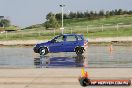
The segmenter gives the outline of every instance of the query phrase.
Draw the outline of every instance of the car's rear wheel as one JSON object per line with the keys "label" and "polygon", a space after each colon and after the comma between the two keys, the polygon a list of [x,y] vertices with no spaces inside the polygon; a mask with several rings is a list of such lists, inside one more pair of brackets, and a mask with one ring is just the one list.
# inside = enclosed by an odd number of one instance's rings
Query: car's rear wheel
{"label": "car's rear wheel", "polygon": [[84,48],[82,47],[77,47],[75,50],[76,54],[78,55],[82,55],[84,52]]}
{"label": "car's rear wheel", "polygon": [[39,50],[39,54],[41,55],[45,55],[48,54],[48,49],[45,47],[41,47]]}

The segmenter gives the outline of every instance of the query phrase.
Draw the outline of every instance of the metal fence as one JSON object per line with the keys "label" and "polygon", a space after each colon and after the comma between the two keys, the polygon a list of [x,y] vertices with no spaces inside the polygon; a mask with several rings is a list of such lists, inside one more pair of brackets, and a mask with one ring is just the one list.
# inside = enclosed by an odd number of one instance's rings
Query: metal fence
{"label": "metal fence", "polygon": [[[107,31],[107,30],[120,31],[122,29],[127,29],[125,30],[132,28],[132,24],[127,25],[119,24],[114,25],[106,24],[105,25],[93,26],[95,25],[80,26],[65,27],[64,32],[65,33],[71,34],[75,33],[84,34],[93,33]],[[38,38],[36,37],[50,36],[54,36],[62,33],[60,32],[63,30],[57,29],[50,30],[40,29],[42,30],[36,29],[38,30],[21,30],[14,32],[1,32],[0,35],[0,39],[8,39],[23,38],[29,38],[29,39],[33,37],[34,37]]]}

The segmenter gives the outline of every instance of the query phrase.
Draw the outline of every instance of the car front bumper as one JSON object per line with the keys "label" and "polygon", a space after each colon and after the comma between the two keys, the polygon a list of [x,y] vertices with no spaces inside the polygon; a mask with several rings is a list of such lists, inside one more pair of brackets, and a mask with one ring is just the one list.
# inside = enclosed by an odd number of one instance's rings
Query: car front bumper
{"label": "car front bumper", "polygon": [[35,53],[38,53],[38,50],[35,46],[33,49]]}

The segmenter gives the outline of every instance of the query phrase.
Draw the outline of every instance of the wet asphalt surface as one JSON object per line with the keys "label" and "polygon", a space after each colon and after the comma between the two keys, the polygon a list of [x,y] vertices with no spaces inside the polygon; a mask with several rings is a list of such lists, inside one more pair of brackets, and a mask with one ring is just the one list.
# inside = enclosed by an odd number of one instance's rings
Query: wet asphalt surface
{"label": "wet asphalt surface", "polygon": [[113,46],[113,50],[110,52],[108,46],[89,46],[83,55],[80,55],[78,56],[73,52],[52,53],[50,53],[44,56],[40,56],[39,54],[35,54],[32,49],[34,47],[0,47],[0,68],[64,68],[79,67],[83,67],[83,66],[91,68],[90,67],[100,68],[105,67],[103,68],[112,67],[118,67],[122,68],[123,67],[127,68],[132,67],[132,47],[130,46]]}

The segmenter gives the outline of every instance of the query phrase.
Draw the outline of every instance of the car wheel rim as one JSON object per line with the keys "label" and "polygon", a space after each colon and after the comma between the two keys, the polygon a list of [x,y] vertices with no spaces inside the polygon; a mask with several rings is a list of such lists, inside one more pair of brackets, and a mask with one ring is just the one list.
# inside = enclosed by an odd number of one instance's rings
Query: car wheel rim
{"label": "car wheel rim", "polygon": [[45,54],[45,49],[42,49],[41,52],[41,54]]}

